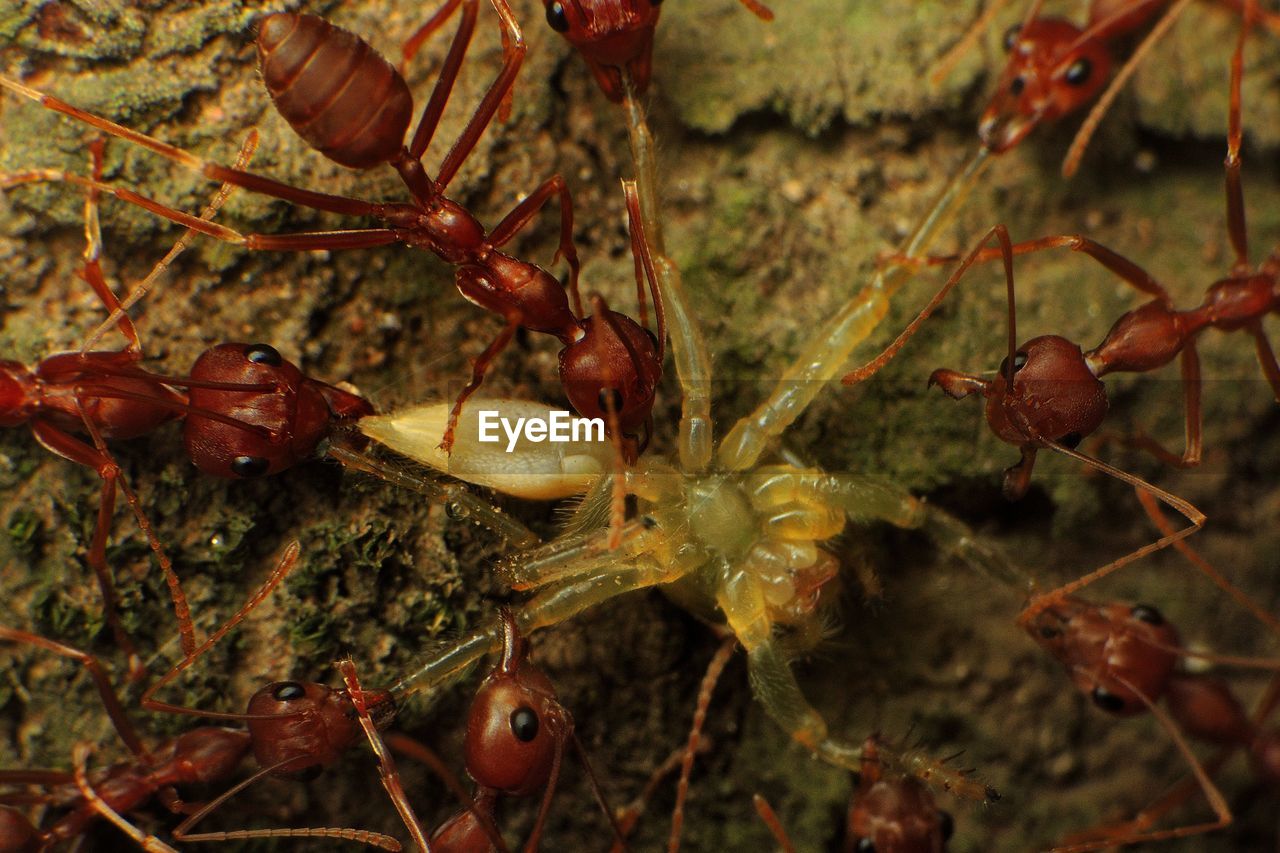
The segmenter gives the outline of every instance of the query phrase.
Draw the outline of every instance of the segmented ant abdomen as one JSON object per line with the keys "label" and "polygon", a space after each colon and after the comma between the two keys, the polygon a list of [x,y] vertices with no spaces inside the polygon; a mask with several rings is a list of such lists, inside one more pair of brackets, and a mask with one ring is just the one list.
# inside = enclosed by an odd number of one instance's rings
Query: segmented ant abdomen
{"label": "segmented ant abdomen", "polygon": [[555,756],[568,734],[565,725],[567,715],[556,700],[554,688],[544,673],[528,664],[521,664],[514,673],[493,672],[478,691],[470,709],[464,750],[468,772],[479,785],[496,789],[513,796],[524,796],[539,790],[547,784]]}
{"label": "segmented ant abdomen", "polygon": [[274,474],[314,455],[320,442],[329,434],[333,424],[333,413],[319,383],[304,376],[299,369],[270,345],[231,343],[213,346],[198,358],[190,373],[195,382],[222,383],[243,387],[191,387],[190,396],[191,409],[184,426],[184,440],[189,457],[200,470],[219,477],[242,478]]}
{"label": "segmented ant abdomen", "polygon": [[[1058,336],[1043,336],[1029,340],[1017,351],[1012,365],[1003,364],[988,393],[986,416],[993,431],[1004,441],[1018,446],[1044,438],[1073,447],[1097,428],[1105,418],[1108,408],[1105,386],[1092,372],[1079,345]],[[1012,386],[1007,380],[1012,369]]]}
{"label": "segmented ant abdomen", "polygon": [[1009,41],[1010,57],[979,124],[979,135],[984,145],[994,153],[1002,153],[1017,145],[1041,122],[1055,120],[1079,108],[1097,95],[1109,78],[1112,61],[1104,41],[1099,38],[1082,39],[1082,30],[1066,20],[1049,17],[1038,18],[1011,34]]}
{"label": "segmented ant abdomen", "polygon": [[23,813],[9,806],[0,806],[0,853],[36,853],[45,846],[39,831]]}
{"label": "segmented ant abdomen", "polygon": [[403,149],[405,135],[412,117],[413,101],[407,85],[395,67],[358,36],[313,15],[280,13],[265,17],[259,25],[258,43],[261,72],[268,91],[279,112],[302,138],[331,160],[349,168],[366,169],[393,160]]}
{"label": "segmented ant abdomen", "polygon": [[231,777],[238,766],[250,751],[252,739],[248,731],[224,727],[203,726],[184,733],[173,739],[163,762],[155,768],[155,776],[173,784],[201,784],[218,783]]}
{"label": "segmented ant abdomen", "polygon": [[548,24],[568,41],[581,53],[602,90],[611,101],[621,102],[624,96],[623,69],[630,77],[636,93],[645,93],[651,78],[653,40],[659,13],[659,4],[648,0],[581,0],[569,3],[558,0],[543,0]]}

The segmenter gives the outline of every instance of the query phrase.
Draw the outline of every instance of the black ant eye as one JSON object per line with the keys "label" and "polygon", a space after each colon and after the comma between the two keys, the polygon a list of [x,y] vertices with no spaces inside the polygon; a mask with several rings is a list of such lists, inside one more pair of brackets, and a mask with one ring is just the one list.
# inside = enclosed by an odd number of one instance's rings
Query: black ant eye
{"label": "black ant eye", "polygon": [[1059,443],[1070,449],[1074,449],[1080,444],[1083,439],[1083,435],[1079,432],[1073,432],[1065,435],[1059,439]]}
{"label": "black ant eye", "polygon": [[550,26],[558,32],[566,32],[569,28],[569,23],[562,3],[555,2],[546,7],[546,18]]}
{"label": "black ant eye", "polygon": [[1085,57],[1081,57],[1070,65],[1064,75],[1064,79],[1069,85],[1076,86],[1080,86],[1089,80],[1092,72],[1092,64],[1089,59]]}
{"label": "black ant eye", "polygon": [[294,682],[284,682],[277,685],[272,692],[272,697],[278,701],[290,701],[303,698],[305,697],[305,689],[301,684]]}
{"label": "black ant eye", "polygon": [[281,354],[273,347],[266,344],[258,343],[248,347],[245,352],[246,359],[252,363],[273,366],[280,366],[284,363]]}
{"label": "black ant eye", "polygon": [[1010,92],[1016,97],[1021,95],[1024,90],[1026,85],[1025,77],[1019,76],[1013,79],[1010,84]]}
{"label": "black ant eye", "polygon": [[598,395],[598,404],[601,411],[607,413],[611,412],[617,414],[621,412],[623,407],[623,397],[620,391],[616,389],[601,389]]}
{"label": "black ant eye", "polygon": [[662,2],[662,0],[651,0],[651,1],[650,5],[654,7],[660,6]]}
{"label": "black ant eye", "polygon": [[238,477],[247,478],[257,477],[266,473],[270,466],[269,460],[264,457],[248,456],[239,456],[232,460],[230,467],[232,472]]}
{"label": "black ant eye", "polygon": [[1005,33],[1002,40],[1004,48],[1007,52],[1012,51],[1015,46],[1022,27],[1021,24],[1015,24],[1008,29]]}
{"label": "black ant eye", "polygon": [[1131,615],[1138,620],[1143,621],[1156,626],[1163,625],[1165,621],[1163,616],[1158,609],[1153,606],[1144,604],[1137,604],[1131,610]]}
{"label": "black ant eye", "polygon": [[1040,627],[1038,632],[1041,638],[1048,640],[1056,638],[1061,635],[1061,630],[1048,626]]}
{"label": "black ant eye", "polygon": [[875,853],[876,849],[874,842],[871,838],[865,837],[860,839],[856,847],[856,853]]}
{"label": "black ant eye", "polygon": [[939,816],[940,832],[944,842],[950,839],[954,832],[954,820],[951,814],[945,811],[940,811]]}
{"label": "black ant eye", "polygon": [[539,728],[538,715],[528,706],[523,706],[511,713],[510,721],[512,732],[517,739],[523,742],[530,742],[537,737]]}
{"label": "black ant eye", "polygon": [[[1015,353],[1012,373],[1016,373],[1022,369],[1026,364],[1028,360],[1027,352],[1019,351]],[[1007,357],[1002,360],[999,369],[1000,374],[1006,376],[1010,376],[1009,367],[1009,361]]]}
{"label": "black ant eye", "polygon": [[1113,713],[1117,713],[1125,709],[1125,703],[1122,698],[1100,686],[1093,689],[1091,694],[1091,698],[1096,705],[1103,710]]}

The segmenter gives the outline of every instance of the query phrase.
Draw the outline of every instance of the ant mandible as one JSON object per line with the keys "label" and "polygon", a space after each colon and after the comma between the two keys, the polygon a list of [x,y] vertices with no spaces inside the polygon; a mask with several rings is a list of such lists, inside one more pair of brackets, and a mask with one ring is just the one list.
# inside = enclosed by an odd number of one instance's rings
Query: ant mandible
{"label": "ant mandible", "polygon": [[[1092,0],[1083,28],[1061,17],[1039,14],[1044,0],[1035,0],[1020,24],[1011,27],[1004,36],[1004,47],[1010,56],[979,122],[978,133],[984,147],[997,155],[1016,147],[1038,125],[1062,119],[1098,99],[1073,140],[1061,168],[1067,178],[1077,171],[1081,158],[1102,119],[1119,92],[1151,49],[1167,32],[1191,0]],[[940,61],[933,76],[935,81],[945,75],[1007,0],[994,2],[950,52]],[[1112,79],[1117,47],[1160,14],[1159,18]],[[1280,16],[1257,12],[1258,19],[1275,32],[1280,32]],[[1227,5],[1243,7],[1242,0]]]}
{"label": "ant mandible", "polygon": [[[0,86],[101,130],[139,144],[208,177],[318,210],[381,220],[383,228],[278,235],[248,234],[205,222],[133,192],[69,174],[46,172],[43,180],[61,180],[93,186],[202,233],[255,250],[305,251],[368,248],[400,242],[428,250],[457,267],[455,283],[465,299],[504,318],[506,326],[474,362],[472,377],[457,398],[441,446],[451,448],[457,419],[467,398],[479,387],[490,364],[521,328],[552,335],[564,345],[559,358],[560,378],[571,403],[581,415],[615,424],[626,457],[633,460],[646,444],[655,391],[662,372],[659,339],[626,315],[610,310],[601,297],[592,298],[593,314],[584,318],[577,283],[579,263],[572,239],[572,206],[567,186],[558,174],[544,182],[489,232],[460,204],[443,195],[509,92],[526,51],[521,32],[505,0],[491,0],[503,23],[504,65],[432,179],[420,162],[435,132],[474,30],[479,0],[451,0],[418,31],[424,38],[460,7],[463,15],[438,79],[407,146],[403,143],[414,108],[407,84],[395,67],[358,36],[313,15],[280,13],[266,17],[259,25],[258,46],[263,79],[278,110],[308,143],[334,162],[357,170],[391,164],[412,194],[413,203],[376,203],[302,189],[252,173],[208,162],[169,144],[128,129],[2,76]],[[559,199],[561,212],[560,255],[569,263],[572,306],[561,284],[545,269],[499,252],[553,196]],[[318,53],[328,61],[309,61]]]}

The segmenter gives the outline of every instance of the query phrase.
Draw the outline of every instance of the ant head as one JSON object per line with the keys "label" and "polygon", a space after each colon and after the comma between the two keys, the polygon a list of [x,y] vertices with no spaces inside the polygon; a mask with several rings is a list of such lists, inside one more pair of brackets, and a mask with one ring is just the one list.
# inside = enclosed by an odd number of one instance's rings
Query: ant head
{"label": "ant head", "polygon": [[650,423],[655,393],[662,374],[660,346],[656,336],[627,316],[611,310],[596,296],[596,314],[581,321],[583,336],[565,347],[560,353],[559,362],[561,382],[572,406],[583,418],[601,418],[608,427],[617,422],[619,435],[625,440],[624,454],[633,458],[642,447],[637,435]]}
{"label": "ant head", "polygon": [[1099,605],[1071,596],[1059,596],[1053,599],[1033,602],[1019,619],[1019,623],[1038,644],[1057,659],[1069,672],[1077,688],[1090,697],[1100,709],[1119,716],[1135,715],[1148,709],[1142,697],[1153,702],[1162,695],[1180,656],[1178,634],[1157,609],[1149,605],[1116,603]]}
{"label": "ant head", "polygon": [[[191,370],[190,412],[184,425],[184,439],[189,457],[200,470],[217,477],[244,478],[273,474],[315,454],[318,444],[327,436],[331,423],[331,411],[320,384],[304,376],[296,365],[284,359],[276,349],[266,344],[229,343],[215,346],[201,355]],[[232,387],[210,387],[221,383]]]}
{"label": "ant head", "polygon": [[558,700],[548,677],[527,660],[527,642],[517,635],[513,618],[504,611],[504,645],[502,661],[481,685],[471,706],[465,742],[466,763],[468,771],[478,784],[515,796],[528,795],[546,786],[572,729],[572,720]]}
{"label": "ant head", "polygon": [[1039,122],[1054,120],[1075,110],[1096,96],[1108,79],[1112,61],[1103,41],[1063,20],[1055,18],[1037,18],[1021,26],[1011,29],[1006,36],[1005,43],[1010,55],[995,92],[980,120],[979,133],[984,145],[996,154],[1016,146]]}
{"label": "ant head", "polygon": [[1019,446],[1034,444],[1037,436],[1072,448],[1097,428],[1105,417],[1108,407],[1104,385],[1091,371],[1079,346],[1064,338],[1056,336],[1043,336],[1029,340],[1018,349],[1011,364],[1007,357],[1002,361],[999,373],[984,391],[987,398],[986,416],[992,430],[1004,441]]}
{"label": "ant head", "polygon": [[184,733],[174,739],[172,754],[168,759],[178,772],[172,777],[184,784],[213,784],[230,778],[252,746],[252,736],[244,730],[223,727],[203,726]]}
{"label": "ant head", "polygon": [[32,404],[35,399],[35,387],[36,379],[33,373],[26,365],[14,361],[0,360],[0,426],[7,427],[19,426],[29,419],[32,409]]}
{"label": "ant head", "polygon": [[[308,778],[334,762],[349,746],[363,736],[351,701],[345,690],[335,690],[320,683],[285,681],[268,684],[253,695],[248,703],[246,724],[252,737],[254,757],[262,767],[279,767],[272,775]],[[378,728],[388,725],[395,713],[394,703],[386,691],[365,690],[365,700]]]}
{"label": "ant head", "polygon": [[651,76],[653,39],[661,0],[543,0],[548,24],[567,39],[583,56],[602,90],[611,101],[622,102],[625,92],[624,72],[629,77],[635,93],[643,93],[647,89]]}

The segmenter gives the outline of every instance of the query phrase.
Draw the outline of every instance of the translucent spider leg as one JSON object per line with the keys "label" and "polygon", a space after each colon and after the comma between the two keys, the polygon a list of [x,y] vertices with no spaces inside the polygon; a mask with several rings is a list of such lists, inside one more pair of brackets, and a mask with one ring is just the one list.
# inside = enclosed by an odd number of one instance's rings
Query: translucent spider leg
{"label": "translucent spider leg", "polygon": [[[737,422],[721,442],[717,452],[717,461],[727,470],[741,470],[751,467],[761,455],[802,413],[826,384],[841,373],[854,349],[878,326],[888,311],[890,298],[912,275],[911,265],[895,265],[877,271],[868,285],[848,302],[820,329],[778,382],[767,399],[750,414]],[[988,150],[980,146],[974,155],[950,182],[904,243],[900,254],[911,258],[924,253],[991,160]]]}

